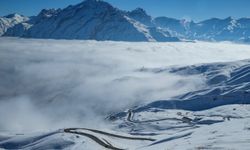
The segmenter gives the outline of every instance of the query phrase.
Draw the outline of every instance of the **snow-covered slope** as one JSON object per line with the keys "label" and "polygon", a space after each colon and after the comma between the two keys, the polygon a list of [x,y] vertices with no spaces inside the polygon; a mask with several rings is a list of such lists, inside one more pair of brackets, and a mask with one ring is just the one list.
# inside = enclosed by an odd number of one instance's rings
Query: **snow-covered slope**
{"label": "snow-covered slope", "polygon": [[154,101],[154,102],[144,106],[140,106],[133,111],[135,112],[140,111],[144,111],[152,108],[169,109],[181,109],[195,111],[207,110],[208,109],[220,106],[234,104],[249,104],[250,102],[249,86],[250,80],[249,74],[250,70],[250,60],[235,62],[227,63],[223,63],[207,64],[177,68],[174,67],[165,69],[149,69],[145,68],[139,71],[147,72],[151,72],[159,74],[167,72],[183,76],[191,76],[195,75],[202,76],[205,80],[206,86],[196,91],[192,91],[182,95],[171,98],[173,99],[166,100]]}
{"label": "snow-covered slope", "polygon": [[2,17],[0,17],[0,36],[2,36],[9,28],[13,27],[18,24],[24,22],[28,21],[29,19],[30,18],[17,14],[12,14]]}
{"label": "snow-covered slope", "polygon": [[121,131],[129,133],[133,135],[146,135],[158,139],[142,149],[161,149],[163,146],[171,149],[247,149],[250,144],[247,139],[250,137],[248,133],[250,128],[250,106],[249,108],[250,100],[250,75],[250,60],[246,60],[244,61],[226,63],[218,63],[198,65],[178,68],[152,69],[145,68],[139,71],[148,72],[152,72],[158,74],[171,73],[186,76],[200,75],[204,77],[206,82],[207,86],[196,91],[192,91],[180,96],[174,97],[172,99],[155,101],[151,103],[130,108],[123,112],[109,116],[108,119],[114,122],[117,131]]}
{"label": "snow-covered slope", "polygon": [[249,149],[249,129],[250,125],[249,90],[250,46],[241,44],[197,42],[160,43],[154,42],[108,42],[65,40],[45,40],[6,38],[0,38],[0,144],[0,148],[9,149],[94,149],[150,149],[244,149]]}

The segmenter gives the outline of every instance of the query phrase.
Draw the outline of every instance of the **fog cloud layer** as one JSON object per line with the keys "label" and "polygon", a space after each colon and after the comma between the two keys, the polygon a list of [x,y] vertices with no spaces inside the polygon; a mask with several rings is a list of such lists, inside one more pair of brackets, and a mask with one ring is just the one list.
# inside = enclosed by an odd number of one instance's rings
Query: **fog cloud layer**
{"label": "fog cloud layer", "polygon": [[245,59],[250,55],[250,46],[226,43],[207,43],[203,42],[193,43],[146,43],[108,42],[61,40],[40,40],[9,38],[0,38],[0,130],[17,131],[37,131],[47,129],[53,129],[67,127],[99,127],[104,124],[102,120],[107,114],[114,112],[123,110],[132,106],[149,102],[154,100],[167,99],[184,93],[206,87],[203,77],[197,76],[180,76],[172,74],[166,72],[157,74],[137,71],[143,68],[156,68],[175,66],[184,66],[199,63],[203,63],[229,61]]}

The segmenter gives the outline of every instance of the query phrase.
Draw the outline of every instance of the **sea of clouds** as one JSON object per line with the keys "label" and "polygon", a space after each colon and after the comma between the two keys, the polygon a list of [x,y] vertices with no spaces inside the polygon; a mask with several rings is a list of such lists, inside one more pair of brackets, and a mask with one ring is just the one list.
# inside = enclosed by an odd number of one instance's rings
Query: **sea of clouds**
{"label": "sea of clouds", "polygon": [[237,44],[225,43],[211,43],[203,42],[187,43],[183,42],[171,43],[154,43],[141,42],[137,43],[121,42],[108,42],[65,40],[43,40],[8,38],[0,38],[0,131],[14,131],[12,132],[51,130],[66,127],[92,127],[99,128],[106,125],[104,119],[109,113],[121,111],[134,106],[161,99],[170,99],[175,96],[206,87],[205,80],[202,76],[182,76],[171,74],[167,72],[159,73],[139,71],[145,68],[164,68],[174,66],[186,66],[201,63],[222,62],[246,59],[250,56],[250,46]]}

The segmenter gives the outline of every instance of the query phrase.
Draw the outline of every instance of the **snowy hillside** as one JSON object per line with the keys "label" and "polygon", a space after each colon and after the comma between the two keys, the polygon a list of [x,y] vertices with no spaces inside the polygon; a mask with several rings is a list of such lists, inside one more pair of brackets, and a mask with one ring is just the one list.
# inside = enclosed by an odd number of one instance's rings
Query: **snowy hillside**
{"label": "snowy hillside", "polygon": [[249,91],[250,45],[234,44],[226,42],[215,43],[203,42],[180,42],[176,43],[168,42],[163,43],[153,42],[107,42],[72,40],[53,40],[6,38],[0,38],[0,148],[9,149],[94,149],[151,149],[248,149],[250,145],[249,141],[250,123]]}

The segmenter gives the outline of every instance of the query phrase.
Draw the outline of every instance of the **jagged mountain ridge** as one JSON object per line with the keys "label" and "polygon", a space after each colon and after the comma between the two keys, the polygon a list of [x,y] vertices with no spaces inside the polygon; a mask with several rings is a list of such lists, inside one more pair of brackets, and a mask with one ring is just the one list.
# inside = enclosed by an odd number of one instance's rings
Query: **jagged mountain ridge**
{"label": "jagged mountain ridge", "polygon": [[196,23],[192,21],[180,20],[164,17],[159,17],[154,19],[154,23],[159,27],[166,29],[173,35],[178,37],[181,38],[192,40],[218,41],[224,41],[245,42],[249,42],[250,34],[250,19],[248,18],[232,19],[234,18],[230,17],[224,19],[214,18],[203,21]]}
{"label": "jagged mountain ridge", "polygon": [[246,18],[234,19],[230,17],[223,19],[214,18],[199,22],[188,21],[165,17],[158,17],[154,18],[147,14],[146,11],[141,8],[137,8],[132,11],[123,11],[118,9],[103,1],[95,0],[86,0],[81,3],[73,6],[71,5],[64,9],[44,9],[36,16],[19,20],[11,25],[2,23],[5,17],[2,17],[0,23],[0,35],[34,38],[70,39],[98,40],[101,41],[105,40],[122,41],[179,41],[179,39],[214,41],[223,41],[246,42],[250,42],[250,19]]}
{"label": "jagged mountain ridge", "polygon": [[[178,41],[178,38],[172,37],[169,33],[160,31],[160,29],[156,29],[156,27],[149,27],[138,21],[134,19],[129,17],[130,13],[128,13],[120,10],[103,1],[91,0],[87,0],[79,4],[73,6],[69,6],[65,9],[53,10],[42,10],[40,14],[32,19],[28,22],[22,23],[8,30],[5,35],[8,36],[18,36],[32,38],[38,38],[69,39],[99,40],[128,41]],[[132,11],[130,15],[134,15]],[[28,28],[25,26],[29,26]]]}

